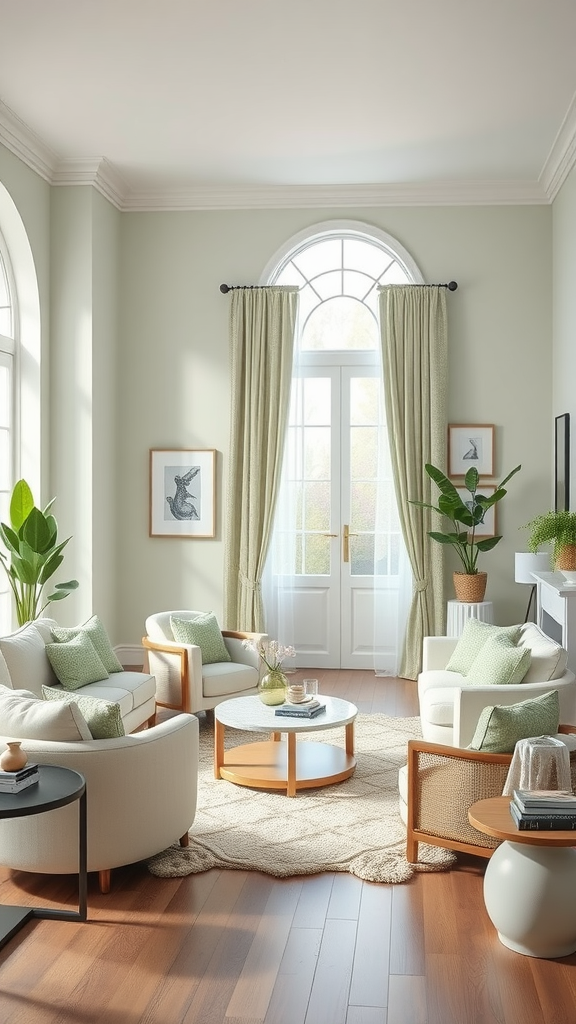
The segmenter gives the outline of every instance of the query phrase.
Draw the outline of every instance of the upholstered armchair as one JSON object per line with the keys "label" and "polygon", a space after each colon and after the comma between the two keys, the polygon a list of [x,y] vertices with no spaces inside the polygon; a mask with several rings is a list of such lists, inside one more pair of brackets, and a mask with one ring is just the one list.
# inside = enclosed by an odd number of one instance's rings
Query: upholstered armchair
{"label": "upholstered armchair", "polygon": [[160,706],[192,713],[212,709],[219,703],[227,699],[256,693],[261,669],[260,660],[256,652],[243,646],[243,640],[249,638],[256,640],[266,638],[266,634],[258,634],[238,631],[222,630],[222,636],[231,660],[207,664],[202,663],[201,649],[197,644],[175,642],[171,626],[171,617],[182,619],[193,619],[204,613],[190,610],[174,610],[152,614],[146,620],[146,636],[141,640],[148,656],[149,670],[156,678],[156,703]]}
{"label": "upholstered armchair", "polygon": [[[407,829],[406,859],[413,864],[417,861],[419,842],[452,850],[489,858],[500,841],[479,832],[468,822],[468,808],[478,800],[502,795],[513,755],[481,752],[418,740],[410,740],[408,744],[408,763],[399,772],[400,813]],[[576,752],[570,752],[572,787],[576,790]],[[576,725],[560,725],[559,733],[576,733]]]}

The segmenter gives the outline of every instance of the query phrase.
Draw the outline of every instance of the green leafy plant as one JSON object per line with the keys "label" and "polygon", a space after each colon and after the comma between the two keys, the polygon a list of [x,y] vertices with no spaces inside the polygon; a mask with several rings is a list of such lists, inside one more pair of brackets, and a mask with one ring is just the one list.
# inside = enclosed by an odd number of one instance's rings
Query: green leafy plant
{"label": "green leafy plant", "polygon": [[73,580],[55,585],[55,591],[44,599],[43,590],[45,585],[58,569],[63,561],[62,551],[70,539],[58,542],[58,528],[56,520],[50,511],[55,499],[50,502],[43,511],[36,507],[29,485],[22,479],[15,484],[10,500],[10,525],[0,522],[0,537],[8,553],[0,551],[0,562],[6,573],[15,599],[17,618],[19,626],[38,617],[48,603],[64,599],[79,586],[78,581]]}
{"label": "green leafy plant", "polygon": [[534,553],[543,545],[547,543],[553,543],[551,560],[554,564],[557,560],[563,547],[576,545],[576,512],[564,510],[549,511],[538,516],[526,524],[522,528],[530,530],[528,545],[529,550]]}
{"label": "green leafy plant", "polygon": [[430,464],[425,464],[425,471],[441,492],[436,505],[411,499],[410,504],[433,510],[450,521],[451,529],[446,532],[429,531],[428,536],[439,543],[453,547],[461,562],[465,573],[469,575],[476,575],[479,571],[477,564],[479,554],[489,551],[499,543],[501,535],[477,540],[475,535],[477,527],[484,522],[486,512],[500,501],[508,493],[504,485],[521,469],[521,465],[516,466],[497,487],[493,495],[487,496],[479,492],[479,474],[476,468],[469,469],[464,479],[464,489],[469,492],[470,498],[463,501],[455,486],[442,471]]}

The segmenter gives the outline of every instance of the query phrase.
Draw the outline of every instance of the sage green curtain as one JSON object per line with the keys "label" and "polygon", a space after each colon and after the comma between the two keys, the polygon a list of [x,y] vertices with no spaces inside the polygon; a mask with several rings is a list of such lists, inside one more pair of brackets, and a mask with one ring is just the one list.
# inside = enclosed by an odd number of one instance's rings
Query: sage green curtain
{"label": "sage green curtain", "polygon": [[391,285],[380,289],[380,309],[385,403],[392,467],[402,531],[412,570],[414,591],[408,619],[400,672],[403,677],[415,679],[420,672],[423,636],[442,634],[444,619],[444,577],[442,548],[427,536],[429,529],[439,529],[439,518],[436,514],[409,504],[408,499],[432,502],[431,482],[424,469],[426,462],[446,469],[447,407],[447,334],[446,289],[434,286]]}
{"label": "sage green curtain", "polygon": [[298,288],[276,286],[232,291],[230,323],[231,360],[231,425],[226,525],[224,593],[224,620],[227,628],[264,632],[261,580],[269,544],[281,474],[285,435],[288,418],[298,299]]}

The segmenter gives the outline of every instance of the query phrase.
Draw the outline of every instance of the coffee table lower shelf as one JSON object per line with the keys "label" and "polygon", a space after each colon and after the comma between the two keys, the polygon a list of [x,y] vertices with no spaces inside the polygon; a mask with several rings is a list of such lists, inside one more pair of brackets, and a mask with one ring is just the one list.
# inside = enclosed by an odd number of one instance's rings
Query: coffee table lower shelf
{"label": "coffee table lower shelf", "polygon": [[[261,741],[243,745],[224,751],[223,763],[219,767],[220,777],[238,785],[261,789],[276,789],[290,792],[292,788],[289,777],[290,746],[296,745],[296,735],[291,733],[286,740]],[[295,790],[325,786],[338,783],[350,777],[356,768],[355,756],[339,747],[315,741],[299,743],[295,760],[295,777],[292,784]]]}

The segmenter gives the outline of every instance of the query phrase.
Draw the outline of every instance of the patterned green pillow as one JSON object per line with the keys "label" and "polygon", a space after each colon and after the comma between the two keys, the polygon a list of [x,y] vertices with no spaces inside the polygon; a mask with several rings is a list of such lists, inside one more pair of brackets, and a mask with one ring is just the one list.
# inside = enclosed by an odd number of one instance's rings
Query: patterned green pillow
{"label": "patterned green pillow", "polygon": [[528,737],[557,734],[559,723],[559,702],[558,691],[554,690],[544,694],[510,706],[497,705],[484,708],[479,718],[474,736],[469,746],[470,749],[493,753],[512,753],[517,742]]}
{"label": "patterned green pillow", "polygon": [[46,644],[46,653],[59,682],[67,689],[74,690],[81,686],[107,678],[109,674],[101,660],[88,636],[84,633],[80,633],[71,640]]}
{"label": "patterned green pillow", "polygon": [[465,626],[447,665],[445,670],[457,672],[463,675],[467,674],[479,652],[488,639],[498,635],[508,636],[514,643],[519,639],[521,631],[521,625],[515,625],[507,627],[496,626],[471,617],[466,621]]}
{"label": "patterned green pillow", "polygon": [[201,648],[202,664],[208,664],[232,661],[227,649],[219,626],[216,617],[213,613],[206,613],[193,619],[183,619],[172,616],[170,620],[173,636],[176,642],[196,645]]}
{"label": "patterned green pillow", "polygon": [[70,641],[80,633],[84,633],[91,641],[108,673],[123,671],[123,667],[113,649],[105,628],[96,614],[80,626],[70,628],[56,627],[51,630],[53,639],[58,642]]}
{"label": "patterned green pillow", "polygon": [[519,647],[507,636],[501,634],[492,637],[483,645],[466,675],[466,682],[474,685],[494,685],[517,684],[521,682],[530,666],[531,660],[531,651],[527,648]]}
{"label": "patterned green pillow", "polygon": [[88,695],[67,692],[43,685],[42,690],[44,700],[57,701],[76,704],[94,739],[104,739],[122,737],[125,733],[119,704],[99,698]]}

